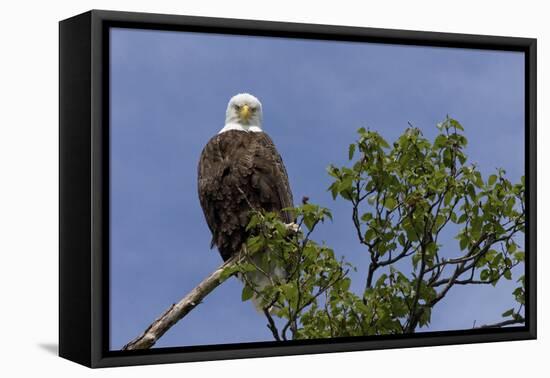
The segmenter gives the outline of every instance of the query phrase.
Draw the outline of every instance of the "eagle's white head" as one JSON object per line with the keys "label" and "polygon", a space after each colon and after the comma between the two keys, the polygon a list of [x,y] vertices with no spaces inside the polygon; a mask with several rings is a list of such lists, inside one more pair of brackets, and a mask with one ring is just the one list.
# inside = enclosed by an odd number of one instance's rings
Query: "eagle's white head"
{"label": "eagle's white head", "polygon": [[226,112],[225,127],[219,132],[221,133],[230,130],[238,130],[250,132],[262,132],[262,103],[254,96],[247,93],[241,93],[232,97],[229,101]]}

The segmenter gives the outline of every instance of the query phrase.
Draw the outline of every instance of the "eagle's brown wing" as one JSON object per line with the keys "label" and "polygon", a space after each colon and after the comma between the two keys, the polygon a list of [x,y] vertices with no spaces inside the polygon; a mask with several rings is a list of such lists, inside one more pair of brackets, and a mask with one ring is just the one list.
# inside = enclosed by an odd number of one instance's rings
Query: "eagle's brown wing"
{"label": "eagle's brown wing", "polygon": [[201,206],[208,226],[213,236],[211,243],[211,249],[215,245],[216,233],[216,225],[218,221],[216,218],[216,207],[210,205],[214,196],[214,191],[219,190],[218,185],[223,173],[223,168],[224,160],[220,150],[218,134],[209,141],[203,149],[200,158],[198,166],[198,193]]}
{"label": "eagle's brown wing", "polygon": [[239,250],[248,237],[246,227],[249,222],[251,209],[280,212],[283,221],[288,223],[292,221],[290,214],[280,210],[293,205],[292,196],[285,167],[270,137],[262,132],[248,132],[232,130],[214,136],[207,144],[201,154],[198,169],[198,189],[200,202],[207,222],[212,234],[212,244],[217,246],[225,261]]}
{"label": "eagle's brown wing", "polygon": [[[276,148],[271,138],[265,132],[257,133],[258,135],[259,145],[261,145],[261,154],[266,154],[270,157],[268,158],[271,169],[271,174],[267,177],[275,190],[272,200],[273,202],[273,211],[280,211],[281,209],[288,208],[293,206],[293,198],[289,183],[288,175],[284,164],[281,157]],[[291,215],[287,212],[281,212],[281,216],[284,222],[289,223],[293,221]]]}

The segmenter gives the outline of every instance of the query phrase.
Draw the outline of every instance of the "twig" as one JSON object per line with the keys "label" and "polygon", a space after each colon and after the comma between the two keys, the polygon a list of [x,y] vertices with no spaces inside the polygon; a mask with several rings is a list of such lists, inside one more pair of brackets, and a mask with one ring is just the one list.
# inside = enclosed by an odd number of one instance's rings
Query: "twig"
{"label": "twig", "polygon": [[267,318],[268,322],[267,328],[271,331],[276,341],[281,341],[281,339],[278,333],[278,331],[274,321],[269,311],[269,307],[267,307],[263,309],[264,314]]}
{"label": "twig", "polygon": [[510,325],[516,324],[525,323],[525,320],[522,316],[521,318],[515,319],[511,319],[503,321],[498,323],[490,324],[483,325],[477,328],[498,328]]}

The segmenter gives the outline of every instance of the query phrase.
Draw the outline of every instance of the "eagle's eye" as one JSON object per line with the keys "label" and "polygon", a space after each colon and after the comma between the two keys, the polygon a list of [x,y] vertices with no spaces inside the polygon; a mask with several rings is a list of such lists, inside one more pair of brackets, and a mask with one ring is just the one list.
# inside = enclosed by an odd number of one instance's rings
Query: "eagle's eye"
{"label": "eagle's eye", "polygon": [[240,106],[236,104],[234,104],[234,106],[235,110],[239,111],[240,110]]}

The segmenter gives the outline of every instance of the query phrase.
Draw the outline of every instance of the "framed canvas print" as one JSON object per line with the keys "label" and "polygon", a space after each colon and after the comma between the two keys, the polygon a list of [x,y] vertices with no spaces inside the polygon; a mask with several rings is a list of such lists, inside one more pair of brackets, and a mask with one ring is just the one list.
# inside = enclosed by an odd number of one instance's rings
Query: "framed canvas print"
{"label": "framed canvas print", "polygon": [[98,367],[529,339],[536,338],[536,39],[102,11],[94,10],[60,22],[60,356],[88,366]]}

